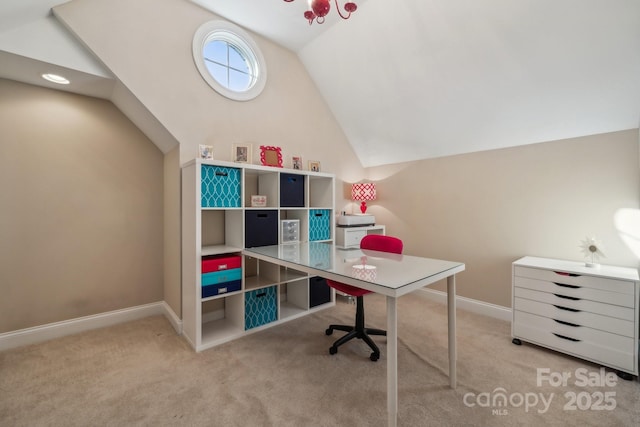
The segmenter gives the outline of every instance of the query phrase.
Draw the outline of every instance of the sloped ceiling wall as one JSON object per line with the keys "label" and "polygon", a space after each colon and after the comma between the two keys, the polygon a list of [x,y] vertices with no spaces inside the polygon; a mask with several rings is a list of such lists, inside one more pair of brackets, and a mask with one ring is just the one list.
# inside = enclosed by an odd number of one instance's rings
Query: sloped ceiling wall
{"label": "sloped ceiling wall", "polygon": [[369,166],[499,148],[637,128],[640,120],[640,2],[636,0],[601,1],[595,0],[497,0],[489,1],[457,0],[406,0],[402,1],[368,0],[349,21],[335,25],[300,50],[299,54],[364,165]]}
{"label": "sloped ceiling wall", "polygon": [[285,155],[285,166],[290,163],[290,155],[302,155],[304,160],[320,160],[326,168],[348,178],[358,179],[358,160],[324,101],[295,54],[259,36],[255,37],[267,61],[268,83],[262,94],[251,102],[235,102],[222,97],[211,89],[197,72],[191,53],[192,38],[196,30],[202,23],[219,17],[189,2],[181,1],[166,1],[160,9],[154,0],[139,0],[135,2],[124,0],[83,0],[66,3],[55,8],[55,13],[87,46],[180,143],[181,162],[195,158],[199,144],[214,144],[214,159],[230,160],[232,143],[253,143],[255,159],[260,145],[273,145],[282,147]]}

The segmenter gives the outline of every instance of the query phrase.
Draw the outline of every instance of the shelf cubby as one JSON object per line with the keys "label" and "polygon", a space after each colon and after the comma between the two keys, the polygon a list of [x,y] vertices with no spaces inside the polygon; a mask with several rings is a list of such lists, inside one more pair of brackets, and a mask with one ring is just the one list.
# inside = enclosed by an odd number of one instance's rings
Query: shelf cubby
{"label": "shelf cubby", "polygon": [[234,295],[230,295],[224,298],[202,302],[202,322],[201,345],[203,349],[224,342],[234,339],[242,334],[244,329],[244,319],[243,296],[240,292]]}
{"label": "shelf cubby", "polygon": [[307,311],[309,307],[309,296],[308,279],[305,278],[304,281],[299,281],[280,284],[280,288],[279,297],[281,310],[280,311],[280,318],[281,320],[301,315]]}

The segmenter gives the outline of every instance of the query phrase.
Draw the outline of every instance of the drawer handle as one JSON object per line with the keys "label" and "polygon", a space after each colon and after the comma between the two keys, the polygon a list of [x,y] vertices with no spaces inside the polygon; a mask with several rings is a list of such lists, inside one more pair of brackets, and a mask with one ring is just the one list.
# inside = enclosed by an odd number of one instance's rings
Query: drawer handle
{"label": "drawer handle", "polygon": [[219,289],[219,294],[227,293],[228,292],[228,288],[226,287],[222,288]]}
{"label": "drawer handle", "polygon": [[580,275],[579,274],[571,273],[564,272],[554,271],[556,274],[564,276],[573,277],[580,277]]}
{"label": "drawer handle", "polygon": [[556,322],[560,324],[561,324],[574,327],[580,327],[581,325],[568,322],[560,320],[554,319],[552,319]]}
{"label": "drawer handle", "polygon": [[264,213],[260,214],[257,214],[257,217],[260,218],[264,218],[268,217],[268,214]]}
{"label": "drawer handle", "polygon": [[216,171],[215,174],[216,176],[220,176],[227,177],[229,173],[221,171]]}
{"label": "drawer handle", "polygon": [[555,333],[552,333],[556,336],[560,338],[574,342],[579,342],[582,340],[578,339],[569,337]]}
{"label": "drawer handle", "polygon": [[257,293],[256,296],[256,298],[260,298],[265,296],[268,294],[265,292],[260,292],[262,293]]}
{"label": "drawer handle", "polygon": [[560,287],[568,288],[573,289],[578,289],[582,287],[580,286],[574,285],[570,285],[556,282],[552,282],[556,285]]}
{"label": "drawer handle", "polygon": [[553,306],[559,309],[568,311],[573,312],[580,312],[581,310],[565,307],[557,305],[555,305]]}
{"label": "drawer handle", "polygon": [[323,216],[323,213],[315,213],[315,216],[318,217],[319,217]]}
{"label": "drawer handle", "polygon": [[581,298],[567,296],[558,294],[554,294],[555,296],[559,298],[571,300],[576,301],[581,300]]}

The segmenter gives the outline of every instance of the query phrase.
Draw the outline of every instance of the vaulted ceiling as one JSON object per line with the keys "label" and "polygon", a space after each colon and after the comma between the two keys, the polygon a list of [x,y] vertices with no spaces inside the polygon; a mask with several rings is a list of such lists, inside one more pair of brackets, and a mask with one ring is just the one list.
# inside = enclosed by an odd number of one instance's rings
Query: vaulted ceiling
{"label": "vaulted ceiling", "polygon": [[[364,166],[370,166],[562,139],[640,127],[640,1],[636,0],[394,0],[355,0],[359,8],[347,22],[337,18],[334,9],[324,25],[310,24],[302,17],[307,1],[257,0],[190,0],[196,4],[257,33],[297,53],[320,90]],[[39,77],[42,72],[65,72],[75,83],[64,90],[111,99],[114,79],[51,14],[51,8],[65,0],[3,0],[0,4],[0,77],[41,85],[49,85]]]}

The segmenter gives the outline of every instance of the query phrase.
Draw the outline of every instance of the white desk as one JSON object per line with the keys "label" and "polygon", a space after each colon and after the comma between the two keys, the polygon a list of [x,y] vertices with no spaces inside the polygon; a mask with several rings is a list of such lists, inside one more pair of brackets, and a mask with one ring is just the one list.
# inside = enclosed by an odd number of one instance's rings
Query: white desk
{"label": "white desk", "polygon": [[329,243],[310,242],[243,249],[243,254],[258,259],[369,290],[386,296],[387,318],[387,382],[388,422],[389,426],[397,426],[397,298],[443,279],[447,278],[448,308],[448,334],[450,387],[456,388],[455,275],[466,268],[462,263],[365,250],[341,249]]}

